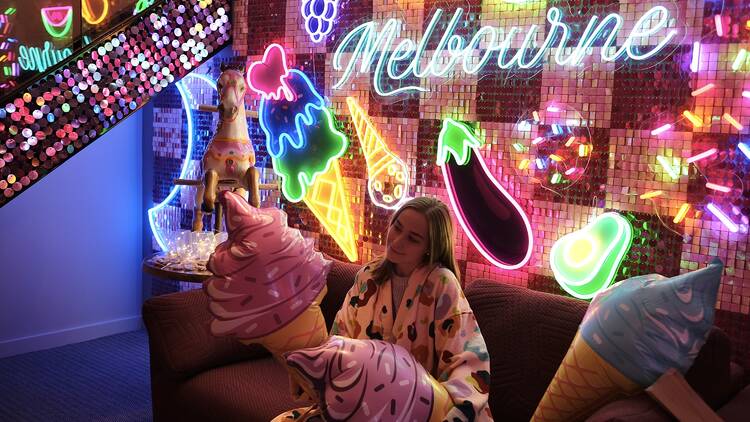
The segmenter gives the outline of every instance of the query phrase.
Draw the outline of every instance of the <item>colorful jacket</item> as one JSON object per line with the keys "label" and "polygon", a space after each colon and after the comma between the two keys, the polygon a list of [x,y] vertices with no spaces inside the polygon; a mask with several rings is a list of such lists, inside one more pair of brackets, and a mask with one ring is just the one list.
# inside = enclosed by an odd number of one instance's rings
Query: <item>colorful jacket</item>
{"label": "colorful jacket", "polygon": [[358,272],[353,286],[347,294],[344,303],[336,316],[330,334],[359,339],[379,339],[400,345],[410,352],[437,381],[443,385],[453,400],[454,406],[446,418],[449,422],[460,421],[492,421],[488,402],[490,375],[489,355],[473,313],[454,274],[448,269],[437,266],[417,268],[410,276],[406,290],[393,320],[391,283],[387,280],[378,285],[373,279],[369,265]]}

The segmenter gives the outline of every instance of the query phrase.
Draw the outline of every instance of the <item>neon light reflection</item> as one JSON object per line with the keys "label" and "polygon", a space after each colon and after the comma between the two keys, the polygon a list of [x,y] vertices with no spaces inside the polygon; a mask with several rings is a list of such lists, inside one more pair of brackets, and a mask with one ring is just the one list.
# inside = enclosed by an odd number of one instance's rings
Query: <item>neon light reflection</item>
{"label": "neon light reflection", "polygon": [[100,23],[107,17],[109,9],[109,0],[99,0],[102,4],[102,10],[99,16],[95,17],[94,13],[92,10],[90,2],[92,0],[81,0],[81,13],[83,18],[91,25],[96,25]]}

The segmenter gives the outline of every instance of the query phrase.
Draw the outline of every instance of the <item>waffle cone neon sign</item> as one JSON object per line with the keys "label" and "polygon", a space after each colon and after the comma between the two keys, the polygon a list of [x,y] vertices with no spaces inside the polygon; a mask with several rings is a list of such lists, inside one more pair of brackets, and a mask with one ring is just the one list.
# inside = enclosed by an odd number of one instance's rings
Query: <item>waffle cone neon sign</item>
{"label": "waffle cone neon sign", "polygon": [[[426,51],[428,40],[432,39],[436,28],[445,11],[436,9],[419,42],[400,37],[403,21],[389,18],[378,32],[376,21],[370,21],[357,26],[342,39],[334,55],[334,69],[343,73],[333,88],[338,89],[345,85],[353,75],[373,72],[373,85],[377,95],[388,96],[428,90],[418,84],[402,86],[388,90],[383,87],[384,75],[393,80],[401,80],[408,77],[452,77],[460,66],[465,74],[475,74],[488,64],[493,53],[497,51],[496,65],[502,69],[526,69],[541,66],[545,57],[551,56],[558,65],[578,66],[591,54],[597,40],[603,40],[599,54],[603,62],[612,62],[621,57],[636,61],[646,60],[666,48],[677,34],[677,30],[668,28],[674,20],[665,6],[656,6],[642,14],[618,48],[616,44],[625,19],[615,12],[604,17],[592,16],[576,45],[568,45],[573,30],[563,21],[563,12],[554,6],[548,10],[546,18],[548,23],[546,37],[541,46],[533,45],[540,27],[534,24],[524,30],[514,26],[506,33],[503,28],[483,26],[468,40],[455,32],[462,24],[463,8],[456,8],[434,51]],[[512,42],[518,38],[523,38],[521,46],[511,55]],[[475,63],[474,53],[482,51],[479,61]],[[486,40],[486,49],[479,51],[482,40]],[[659,40],[655,45],[650,45],[653,40]]]}

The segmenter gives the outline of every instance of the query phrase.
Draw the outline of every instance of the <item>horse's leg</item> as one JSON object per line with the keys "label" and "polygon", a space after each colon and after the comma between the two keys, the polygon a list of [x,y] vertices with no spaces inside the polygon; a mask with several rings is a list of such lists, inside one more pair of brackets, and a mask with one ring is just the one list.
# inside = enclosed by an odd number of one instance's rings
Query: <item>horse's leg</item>
{"label": "horse's leg", "polygon": [[259,172],[257,168],[253,166],[254,167],[249,167],[245,175],[245,183],[248,188],[249,194],[248,198],[248,202],[254,207],[258,208],[260,206],[259,185]]}
{"label": "horse's leg", "polygon": [[192,231],[195,232],[199,232],[203,231],[203,213],[201,209],[197,207],[194,207],[194,212],[192,226]]}
{"label": "horse's leg", "polygon": [[213,228],[214,233],[218,233],[221,232],[222,228],[223,218],[223,208],[222,203],[218,202],[215,204],[216,210],[215,208],[214,225],[214,230]]}
{"label": "horse's leg", "polygon": [[233,192],[240,196],[241,196],[244,198],[247,193],[246,189],[243,187],[237,187],[233,189]]}
{"label": "horse's leg", "polygon": [[194,199],[194,211],[192,225],[192,231],[199,232],[203,230],[203,222],[202,201],[203,197],[204,189],[203,185],[199,185]]}
{"label": "horse's leg", "polygon": [[213,212],[214,205],[216,201],[216,192],[217,192],[219,176],[217,171],[212,169],[206,171],[204,177],[204,192],[202,206],[203,211],[209,213]]}

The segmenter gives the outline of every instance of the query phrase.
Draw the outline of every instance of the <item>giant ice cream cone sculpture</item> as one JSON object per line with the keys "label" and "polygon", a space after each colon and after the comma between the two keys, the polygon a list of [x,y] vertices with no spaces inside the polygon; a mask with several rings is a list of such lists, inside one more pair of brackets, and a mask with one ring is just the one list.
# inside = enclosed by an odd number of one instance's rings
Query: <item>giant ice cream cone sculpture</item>
{"label": "giant ice cream cone sculpture", "polygon": [[266,143],[275,171],[281,178],[281,189],[285,197],[292,202],[303,200],[351,261],[357,261],[356,235],[349,205],[349,197],[339,166],[338,160],[348,148],[348,141],[345,135],[336,129],[333,116],[326,107],[324,100],[304,73],[296,69],[287,70],[283,49],[274,43],[266,51],[263,60],[252,64],[248,71],[248,82],[251,89],[262,95],[259,111],[260,125],[266,136]]}
{"label": "giant ice cream cone sculpture", "polygon": [[204,283],[204,290],[210,298],[209,308],[214,318],[210,327],[213,334],[219,336],[235,336],[244,343],[257,343],[263,345],[280,360],[282,353],[321,344],[327,337],[327,330],[319,305],[326,292],[326,278],[332,263],[314,250],[312,240],[303,238],[300,232],[287,226],[285,212],[275,208],[261,209],[252,207],[239,195],[226,191],[220,197],[226,211],[228,240],[218,246],[208,261],[208,269],[215,275]]}
{"label": "giant ice cream cone sculpture", "polygon": [[596,353],[588,345],[580,336],[576,335],[565,357],[534,414],[532,421],[574,421],[581,420],[588,416],[589,410],[598,408],[624,394],[631,394],[641,389],[638,385],[624,376]]}
{"label": "giant ice cream cone sculpture", "polygon": [[704,343],[713,324],[714,310],[723,267],[721,261],[715,259],[711,264],[700,270],[667,279],[657,274],[635,277],[616,284],[595,296],[563,361],[546,391],[531,420],[541,422],[583,420],[600,407],[620,396],[634,393],[653,384],[666,371],[673,368],[684,374],[690,367]]}
{"label": "giant ice cream cone sculpture", "polygon": [[442,421],[453,404],[445,388],[431,377],[409,352],[397,345],[378,340],[359,340],[333,335],[328,341],[318,347],[286,353],[286,362],[318,387],[322,412],[326,421],[416,421],[423,422]]}

